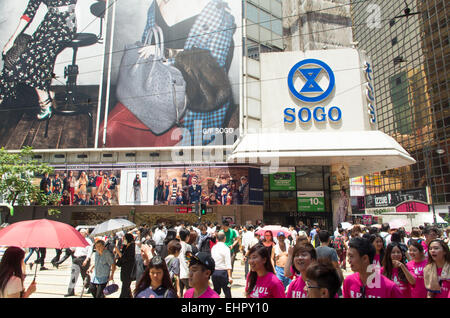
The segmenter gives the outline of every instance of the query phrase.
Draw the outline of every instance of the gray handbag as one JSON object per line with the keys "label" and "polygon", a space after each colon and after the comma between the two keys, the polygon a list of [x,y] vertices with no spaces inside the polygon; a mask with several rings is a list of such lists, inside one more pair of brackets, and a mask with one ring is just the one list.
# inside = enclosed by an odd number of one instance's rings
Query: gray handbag
{"label": "gray handbag", "polygon": [[[116,93],[119,101],[126,107],[144,124],[156,135],[161,135],[169,130],[175,125],[180,125],[180,121],[183,117],[186,110],[187,101],[186,96],[186,84],[181,72],[174,66],[164,63],[166,59],[164,55],[164,37],[161,27],[157,26],[150,31],[145,43],[137,42],[131,45],[127,45],[120,66]],[[147,59],[141,58],[139,54],[139,50],[144,47],[151,44],[153,36],[155,37],[156,53]]]}

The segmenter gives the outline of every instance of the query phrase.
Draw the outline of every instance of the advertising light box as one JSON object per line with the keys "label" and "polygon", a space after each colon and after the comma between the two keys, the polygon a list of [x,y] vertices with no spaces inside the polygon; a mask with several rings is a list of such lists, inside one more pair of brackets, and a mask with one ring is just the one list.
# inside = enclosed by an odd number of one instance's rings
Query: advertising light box
{"label": "advertising light box", "polygon": [[298,212],[325,212],[325,200],[323,191],[297,191]]}
{"label": "advertising light box", "polygon": [[270,185],[270,189],[273,190],[284,190],[282,191],[296,190],[296,185],[295,168],[280,168],[278,172],[269,175]]}

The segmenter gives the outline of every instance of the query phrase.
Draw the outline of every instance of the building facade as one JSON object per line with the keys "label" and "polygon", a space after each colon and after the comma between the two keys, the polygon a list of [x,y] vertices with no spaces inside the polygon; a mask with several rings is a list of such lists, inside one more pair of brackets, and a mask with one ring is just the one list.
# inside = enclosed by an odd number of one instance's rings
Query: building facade
{"label": "building facade", "polygon": [[449,149],[448,131],[449,127],[449,66],[448,59],[449,49],[448,4],[444,1],[371,1],[370,5],[356,2],[351,7],[354,41],[371,56],[376,74],[375,85],[379,123],[379,129],[393,137],[417,160],[415,164],[398,169],[384,171],[366,177],[366,190],[369,195],[388,192],[425,190],[428,194],[427,200],[431,209],[442,215],[448,215],[450,198]]}
{"label": "building facade", "polygon": [[[105,15],[99,17],[100,29],[88,20],[79,19],[78,29],[85,34],[78,41],[91,38],[91,42],[78,43],[77,50],[66,50],[57,57],[50,87],[56,103],[55,116],[45,121],[36,121],[36,98],[32,89],[17,86],[15,98],[5,98],[1,143],[12,152],[29,145],[35,149],[37,159],[56,167],[52,179],[60,178],[62,186],[52,186],[52,191],[61,191],[71,210],[70,223],[95,222],[105,217],[118,216],[127,217],[139,222],[193,218],[196,202],[205,203],[212,219],[219,221],[226,219],[243,224],[250,222],[293,224],[301,221],[331,229],[351,216],[350,178],[408,165],[416,161],[395,140],[380,131],[373,84],[378,75],[368,54],[353,47],[349,5],[342,1],[250,1],[194,0],[187,9],[183,0],[130,0],[126,2],[114,2],[104,7]],[[21,0],[3,5],[8,15],[0,16],[11,31],[29,1]],[[31,20],[27,32],[33,33],[46,14],[44,5]],[[77,6],[76,14],[82,17],[84,11],[96,12],[98,1],[92,0]],[[74,212],[78,204],[90,217]],[[0,39],[0,47],[9,39],[7,33]],[[96,35],[96,31],[101,31],[95,41],[86,32]]]}

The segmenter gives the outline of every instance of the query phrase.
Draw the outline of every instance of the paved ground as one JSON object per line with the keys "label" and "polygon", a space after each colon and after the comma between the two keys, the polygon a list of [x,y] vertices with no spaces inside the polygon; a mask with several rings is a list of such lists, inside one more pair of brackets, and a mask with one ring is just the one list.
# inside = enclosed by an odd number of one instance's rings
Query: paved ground
{"label": "paved ground", "polygon": [[[64,298],[64,296],[67,292],[68,284],[70,280],[71,263],[71,258],[67,259],[66,262],[59,266],[59,269],[54,268],[50,262],[50,260],[55,256],[55,249],[47,249],[46,261],[45,266],[50,270],[41,271],[37,270],[37,276],[36,280],[37,284],[37,291],[29,298]],[[233,274],[232,297],[235,298],[245,298],[245,280],[244,278],[245,274],[244,267],[241,262],[243,254],[239,253],[235,262]],[[27,276],[25,282],[26,289],[33,279],[35,270],[35,266],[30,272],[30,268],[27,265]],[[80,275],[75,290],[76,296],[70,298],[81,297],[82,284],[82,280]],[[120,273],[120,269],[118,268],[115,273],[115,281],[121,288]],[[108,298],[118,298],[120,294],[120,288],[119,291],[112,295],[108,296]],[[29,261],[30,262],[35,260],[37,254],[33,254]],[[92,298],[92,295],[88,294],[83,294],[83,298]],[[344,277],[351,273],[349,272],[344,272]],[[133,291],[135,282],[133,282],[131,286]],[[223,292],[220,297],[224,297]]]}

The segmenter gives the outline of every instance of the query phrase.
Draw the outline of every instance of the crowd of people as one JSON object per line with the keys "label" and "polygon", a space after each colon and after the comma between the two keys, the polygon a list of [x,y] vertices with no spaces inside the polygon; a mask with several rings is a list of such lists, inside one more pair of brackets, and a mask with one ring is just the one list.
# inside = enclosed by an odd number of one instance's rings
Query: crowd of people
{"label": "crowd of people", "polygon": [[[144,224],[126,233],[121,231],[109,236],[90,238],[88,229],[79,230],[91,245],[84,248],[67,249],[61,260],[62,249],[51,262],[56,267],[72,256],[71,278],[66,296],[74,296],[77,279],[81,275],[85,286],[94,298],[102,298],[110,292],[115,271],[120,268],[121,298],[219,298],[221,293],[227,298],[232,298],[233,271],[237,253],[242,253],[246,281],[245,296],[249,298],[450,298],[450,276],[449,227],[444,231],[432,225],[415,228],[408,234],[403,228],[391,229],[388,223],[378,227],[354,225],[349,229],[338,227],[333,234],[316,224],[310,229],[302,223],[276,232],[264,229],[264,224],[239,226],[223,221],[222,224],[208,222],[199,224],[178,223],[171,225],[162,223],[152,226]],[[25,289],[23,284],[26,262],[25,251],[11,246],[4,254],[0,267],[0,297],[29,297],[36,289],[35,282]],[[347,262],[353,274],[346,273]],[[131,287],[134,280],[135,288]]]}
{"label": "crowd of people", "polygon": [[249,186],[247,177],[243,176],[238,180],[234,180],[230,175],[224,175],[218,176],[213,182],[209,182],[206,188],[202,188],[200,177],[194,173],[194,169],[189,169],[188,172],[183,174],[180,182],[174,177],[171,182],[167,180],[158,179],[154,191],[155,204],[179,205],[192,204],[198,202],[209,205],[228,205],[249,204]]}
{"label": "crowd of people", "polygon": [[101,171],[90,171],[87,173],[84,171],[80,171],[77,177],[72,170],[62,174],[56,173],[54,177],[50,178],[46,172],[40,182],[40,190],[47,195],[55,194],[59,195],[61,199],[58,205],[114,205],[119,203],[118,189],[119,187],[119,178],[113,172],[109,173]]}

